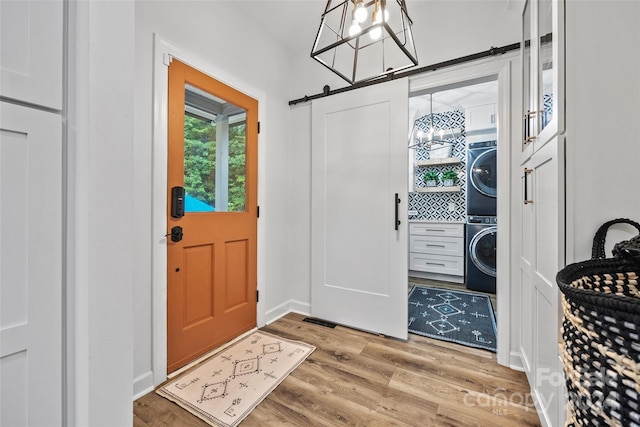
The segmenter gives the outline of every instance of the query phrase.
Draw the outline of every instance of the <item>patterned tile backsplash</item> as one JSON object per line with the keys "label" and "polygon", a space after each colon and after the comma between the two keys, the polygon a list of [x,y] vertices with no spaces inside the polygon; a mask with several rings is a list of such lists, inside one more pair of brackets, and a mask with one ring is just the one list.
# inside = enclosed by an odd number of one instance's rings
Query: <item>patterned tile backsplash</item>
{"label": "patterned tile backsplash", "polygon": [[[456,110],[447,112],[430,114],[417,119],[415,124],[416,128],[426,133],[432,126],[435,131],[459,128],[461,131],[455,139],[449,138],[448,140],[453,143],[452,152],[452,157],[459,157],[461,160],[460,164],[437,166],[415,166],[414,171],[414,181],[416,189],[425,186],[423,178],[424,173],[428,170],[437,172],[440,176],[445,170],[454,170],[459,176],[457,183],[461,188],[461,192],[423,193],[409,192],[409,210],[417,210],[417,215],[408,217],[414,219],[437,221],[466,221],[466,158],[465,117],[463,111]],[[425,148],[419,147],[414,150],[415,154],[415,160],[424,160],[429,158],[429,151]],[[438,185],[442,185],[441,179]]]}

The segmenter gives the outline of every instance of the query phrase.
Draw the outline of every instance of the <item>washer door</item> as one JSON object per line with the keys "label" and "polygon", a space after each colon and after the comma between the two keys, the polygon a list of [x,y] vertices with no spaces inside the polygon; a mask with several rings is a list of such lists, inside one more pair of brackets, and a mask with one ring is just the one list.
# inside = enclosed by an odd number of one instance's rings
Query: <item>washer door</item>
{"label": "washer door", "polygon": [[489,197],[496,197],[497,189],[497,168],[496,157],[497,149],[493,148],[483,152],[473,161],[470,170],[469,178],[474,188],[480,193]]}
{"label": "washer door", "polygon": [[479,270],[488,275],[496,277],[496,239],[497,227],[494,226],[485,228],[476,234],[471,241],[469,245],[469,254],[473,263]]}

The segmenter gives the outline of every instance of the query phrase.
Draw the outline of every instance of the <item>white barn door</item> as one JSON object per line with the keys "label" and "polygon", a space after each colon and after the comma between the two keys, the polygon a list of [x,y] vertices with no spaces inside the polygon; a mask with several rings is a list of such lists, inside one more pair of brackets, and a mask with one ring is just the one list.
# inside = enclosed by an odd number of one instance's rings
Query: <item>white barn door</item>
{"label": "white barn door", "polygon": [[62,165],[62,136],[60,115],[0,102],[0,426],[52,426],[62,424],[62,317],[61,313]]}
{"label": "white barn door", "polygon": [[312,244],[311,277],[312,285],[311,312],[314,317],[360,329],[407,340],[407,246],[408,120],[408,82],[406,78],[312,101]]}

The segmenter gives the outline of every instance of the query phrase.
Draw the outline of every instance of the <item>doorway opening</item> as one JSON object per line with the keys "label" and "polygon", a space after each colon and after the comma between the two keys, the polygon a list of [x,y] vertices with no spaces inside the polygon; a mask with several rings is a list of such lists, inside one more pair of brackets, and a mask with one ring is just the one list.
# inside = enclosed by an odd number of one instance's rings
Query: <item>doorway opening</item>
{"label": "doorway opening", "polygon": [[478,292],[489,297],[495,314],[497,311],[497,218],[498,194],[497,187],[498,111],[498,75],[493,75],[410,92],[409,105],[410,152],[409,157],[409,292],[416,285],[460,291]]}

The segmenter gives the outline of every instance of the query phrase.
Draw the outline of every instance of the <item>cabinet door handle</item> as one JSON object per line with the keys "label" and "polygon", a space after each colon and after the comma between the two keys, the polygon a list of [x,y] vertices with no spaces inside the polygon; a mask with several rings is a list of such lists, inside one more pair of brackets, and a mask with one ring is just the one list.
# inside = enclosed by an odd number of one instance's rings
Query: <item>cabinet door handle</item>
{"label": "cabinet door handle", "polygon": [[430,265],[439,266],[445,267],[446,265],[443,263],[426,262],[426,265]]}
{"label": "cabinet door handle", "polygon": [[445,248],[445,245],[431,244],[427,244],[424,246],[429,247],[434,247]]}
{"label": "cabinet door handle", "polygon": [[445,232],[445,230],[441,229],[425,229],[425,231],[432,232]]}
{"label": "cabinet door handle", "polygon": [[532,133],[531,124],[532,118],[534,118],[537,112],[533,111],[528,111],[524,116],[524,124],[523,128],[524,132],[524,145],[527,145],[534,140],[535,140],[536,137],[531,135]]}
{"label": "cabinet door handle", "polygon": [[524,168],[524,205],[533,203],[533,200],[528,199],[528,191],[527,176],[531,174],[534,170],[529,168]]}
{"label": "cabinet door handle", "polygon": [[395,193],[395,223],[394,221],[395,227],[395,231],[397,231],[401,222],[399,219],[399,205],[401,201],[399,197],[399,193]]}

